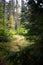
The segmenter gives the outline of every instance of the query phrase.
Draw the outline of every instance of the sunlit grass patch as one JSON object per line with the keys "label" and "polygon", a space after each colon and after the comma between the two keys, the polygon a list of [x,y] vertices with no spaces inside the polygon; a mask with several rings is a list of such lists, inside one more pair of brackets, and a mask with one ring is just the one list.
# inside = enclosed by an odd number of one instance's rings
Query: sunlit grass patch
{"label": "sunlit grass patch", "polygon": [[10,29],[9,33],[10,32],[13,36],[14,35],[16,34],[16,30]]}
{"label": "sunlit grass patch", "polygon": [[14,35],[11,41],[9,42],[3,42],[5,43],[1,42],[0,43],[0,47],[5,48],[10,51],[16,52],[21,50],[26,47],[31,45],[35,43],[33,42],[27,41],[25,37],[21,35]]}

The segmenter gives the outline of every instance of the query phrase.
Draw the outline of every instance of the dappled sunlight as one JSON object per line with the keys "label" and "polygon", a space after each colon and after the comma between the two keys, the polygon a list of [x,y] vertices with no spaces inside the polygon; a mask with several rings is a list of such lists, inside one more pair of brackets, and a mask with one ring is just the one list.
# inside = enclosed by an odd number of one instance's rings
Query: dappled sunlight
{"label": "dappled sunlight", "polygon": [[[34,42],[30,42],[26,40],[24,36],[20,35],[14,35],[14,36],[11,42],[10,43],[10,47],[11,47],[10,51],[14,51],[14,52],[19,50],[19,51],[24,47],[29,46],[33,44],[34,44]],[[16,50],[15,51],[15,49],[16,49]]]}
{"label": "dappled sunlight", "polygon": [[[41,54],[40,52],[40,49],[39,49],[40,47],[38,46],[38,44],[33,44],[33,45],[27,46],[25,48],[22,48],[22,50],[20,51],[19,51],[17,46],[14,47],[14,48],[10,49],[10,51],[9,50],[7,51],[7,50],[5,50],[6,48],[5,49],[0,49],[2,51],[0,53],[1,54],[0,56],[2,56],[0,57],[2,63],[4,63],[4,64],[7,63],[7,65],[9,65],[9,64],[11,65],[16,63],[16,65],[22,65],[23,63],[24,65],[27,64],[27,65],[29,64],[32,65],[32,64],[36,64],[37,65],[37,63],[39,63],[40,58],[39,58]],[[5,62],[5,63],[4,63]]]}
{"label": "dappled sunlight", "polygon": [[8,0],[10,1],[4,0],[0,0],[0,65],[41,65],[42,64],[43,65],[43,1],[41,0],[37,0],[37,3],[35,2],[36,0]]}
{"label": "dappled sunlight", "polygon": [[10,51],[17,52],[21,50],[21,49],[31,45],[35,43],[33,42],[27,41],[25,37],[21,35],[14,35],[11,41],[12,42],[3,42],[5,43],[1,42],[0,43],[0,47],[6,48],[6,49]]}

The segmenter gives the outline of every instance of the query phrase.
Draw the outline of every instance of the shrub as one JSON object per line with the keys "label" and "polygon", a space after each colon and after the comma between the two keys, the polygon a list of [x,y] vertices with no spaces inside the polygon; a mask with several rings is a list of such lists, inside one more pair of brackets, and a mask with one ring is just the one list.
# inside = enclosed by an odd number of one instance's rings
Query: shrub
{"label": "shrub", "polygon": [[22,35],[26,35],[28,31],[29,30],[27,30],[23,28],[18,28],[18,34]]}
{"label": "shrub", "polygon": [[10,29],[10,34],[14,35],[17,34],[16,30],[14,30]]}
{"label": "shrub", "polygon": [[12,36],[8,29],[4,28],[0,28],[0,42],[10,41]]}

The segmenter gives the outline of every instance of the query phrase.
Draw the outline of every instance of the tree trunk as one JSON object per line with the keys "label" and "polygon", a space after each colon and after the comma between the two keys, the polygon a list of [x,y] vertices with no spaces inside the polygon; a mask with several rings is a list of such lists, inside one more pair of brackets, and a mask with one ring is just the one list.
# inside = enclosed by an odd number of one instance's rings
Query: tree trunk
{"label": "tree trunk", "polygon": [[16,0],[16,22],[15,29],[18,29],[19,22],[18,17],[19,17],[18,14],[18,0]]}

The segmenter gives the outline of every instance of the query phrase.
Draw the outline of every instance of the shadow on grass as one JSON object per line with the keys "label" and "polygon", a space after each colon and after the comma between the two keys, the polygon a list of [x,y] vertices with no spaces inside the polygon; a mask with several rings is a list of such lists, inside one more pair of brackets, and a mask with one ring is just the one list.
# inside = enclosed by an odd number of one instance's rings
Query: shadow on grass
{"label": "shadow on grass", "polygon": [[33,45],[25,47],[22,51],[17,52],[13,52],[9,51],[4,48],[1,48],[0,46],[0,56],[2,55],[2,57],[0,57],[0,64],[1,65],[41,65],[43,62],[43,53],[41,51],[41,45],[39,44],[33,44]]}

